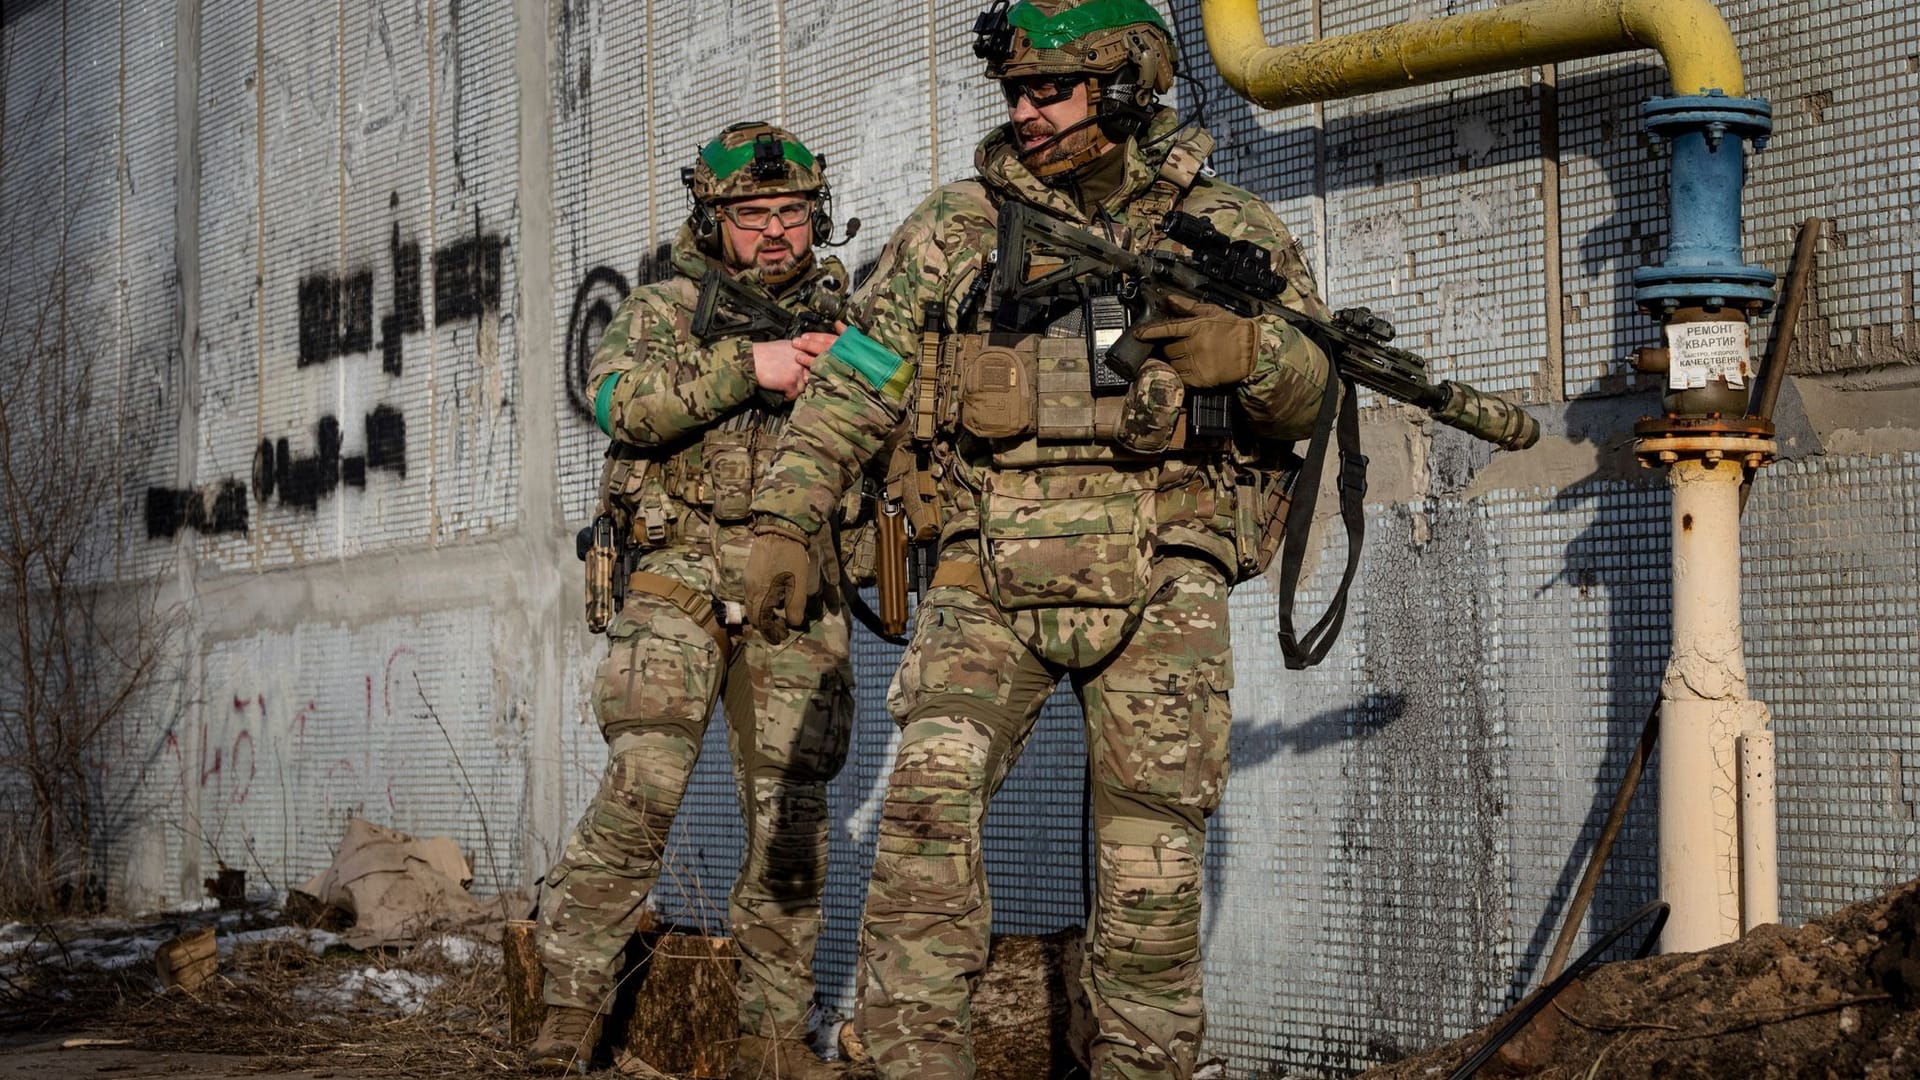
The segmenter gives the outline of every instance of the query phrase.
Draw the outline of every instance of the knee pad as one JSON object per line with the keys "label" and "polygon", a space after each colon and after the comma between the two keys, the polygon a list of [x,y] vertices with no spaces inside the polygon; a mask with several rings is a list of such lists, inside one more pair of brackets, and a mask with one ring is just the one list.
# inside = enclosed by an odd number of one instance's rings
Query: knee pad
{"label": "knee pad", "polygon": [[656,733],[639,733],[615,739],[602,782],[579,827],[565,862],[639,872],[657,869],[696,757],[698,749],[679,736]]}
{"label": "knee pad", "polygon": [[777,778],[760,777],[750,781],[748,797],[753,802],[743,887],[777,901],[814,899],[822,892],[826,872],[828,843],[828,810],[824,783],[795,783]]}
{"label": "knee pad", "polygon": [[1144,822],[1100,822],[1098,908],[1093,944],[1095,965],[1107,976],[1144,990],[1170,990],[1199,982],[1202,878],[1202,853],[1198,838],[1180,825]]}
{"label": "knee pad", "polygon": [[885,797],[876,850],[875,877],[896,877],[925,885],[960,888],[970,885],[993,764],[993,737],[985,726],[964,717],[916,719],[907,725]]}

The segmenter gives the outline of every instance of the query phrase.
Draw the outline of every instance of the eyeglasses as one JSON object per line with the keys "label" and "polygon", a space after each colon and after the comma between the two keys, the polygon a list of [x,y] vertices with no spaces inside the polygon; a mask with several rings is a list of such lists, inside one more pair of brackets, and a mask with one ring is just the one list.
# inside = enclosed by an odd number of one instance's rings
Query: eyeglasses
{"label": "eyeglasses", "polygon": [[792,202],[773,207],[757,205],[721,204],[720,211],[737,227],[755,232],[767,229],[776,217],[785,229],[796,229],[808,223],[813,213],[812,203],[807,202]]}
{"label": "eyeglasses", "polygon": [[1077,87],[1087,80],[1084,76],[1066,75],[1042,75],[1002,79],[1000,85],[1008,108],[1014,108],[1023,96],[1038,109],[1057,104],[1070,98]]}

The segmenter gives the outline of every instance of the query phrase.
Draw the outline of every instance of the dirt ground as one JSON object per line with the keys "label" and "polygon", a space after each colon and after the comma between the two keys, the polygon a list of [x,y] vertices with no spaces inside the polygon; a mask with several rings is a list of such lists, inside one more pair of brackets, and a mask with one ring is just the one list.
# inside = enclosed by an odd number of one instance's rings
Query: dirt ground
{"label": "dirt ground", "polygon": [[[1797,929],[1764,926],[1740,941],[1704,952],[1661,956],[1598,967],[1562,994],[1478,1076],[1578,1080],[1593,1078],[1733,1078],[1737,1080],[1848,1078],[1879,1080],[1920,1077],[1920,880]],[[1445,1080],[1503,1025],[1498,1020],[1454,1043],[1363,1074],[1363,1080]]]}
{"label": "dirt ground", "polygon": [[[356,952],[299,936],[271,938],[278,911],[263,909],[175,918],[161,923],[62,926],[60,934],[15,926],[0,928],[0,1080],[80,1077],[261,1078],[268,1080],[396,1080],[519,1074],[517,1053],[510,1045],[498,948],[468,939],[440,939],[411,948]],[[1920,886],[1919,881],[1796,930],[1767,926],[1739,942],[1702,953],[1663,956],[1596,967],[1558,999],[1477,1076],[1581,1080],[1600,1078],[1864,1078],[1886,1080],[1920,1076]],[[194,993],[160,992],[149,961],[152,941],[218,920],[223,937],[242,942],[221,958],[219,975]],[[1363,1074],[1363,1080],[1445,1080],[1501,1026],[1498,1020],[1456,1042]],[[1258,1063],[1233,1063],[1223,1075],[1240,1077]]]}

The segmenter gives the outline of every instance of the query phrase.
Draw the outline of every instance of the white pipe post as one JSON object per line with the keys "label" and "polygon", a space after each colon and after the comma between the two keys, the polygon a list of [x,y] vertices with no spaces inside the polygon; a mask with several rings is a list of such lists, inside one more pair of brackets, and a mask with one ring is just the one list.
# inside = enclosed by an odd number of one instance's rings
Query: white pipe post
{"label": "white pipe post", "polygon": [[1739,806],[1735,742],[1743,727],[1747,682],[1741,635],[1739,553],[1739,466],[1690,458],[1672,462],[1668,474],[1672,490],[1673,542],[1672,656],[1662,685],[1661,752],[1659,783],[1658,861],[1660,894],[1672,907],[1661,945],[1666,952],[1696,951],[1737,939],[1740,931]]}

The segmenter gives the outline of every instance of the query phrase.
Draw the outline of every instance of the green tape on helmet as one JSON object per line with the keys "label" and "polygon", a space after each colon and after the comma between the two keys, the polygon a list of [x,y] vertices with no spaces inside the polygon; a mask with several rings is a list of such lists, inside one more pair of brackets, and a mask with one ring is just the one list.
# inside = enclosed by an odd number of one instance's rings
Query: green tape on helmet
{"label": "green tape on helmet", "polygon": [[[731,176],[753,160],[755,153],[755,144],[750,141],[728,149],[722,139],[715,139],[700,151],[700,156],[717,178],[723,180]],[[780,144],[782,157],[804,169],[813,167],[816,156],[798,141],[782,140]]]}
{"label": "green tape on helmet", "polygon": [[1023,0],[1008,11],[1008,22],[1026,33],[1034,48],[1057,49],[1090,33],[1117,28],[1136,23],[1151,23],[1172,39],[1172,34],[1161,15],[1145,0],[1092,0],[1049,17],[1027,0]]}

